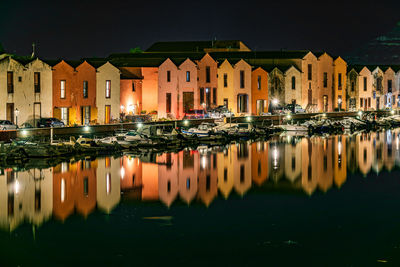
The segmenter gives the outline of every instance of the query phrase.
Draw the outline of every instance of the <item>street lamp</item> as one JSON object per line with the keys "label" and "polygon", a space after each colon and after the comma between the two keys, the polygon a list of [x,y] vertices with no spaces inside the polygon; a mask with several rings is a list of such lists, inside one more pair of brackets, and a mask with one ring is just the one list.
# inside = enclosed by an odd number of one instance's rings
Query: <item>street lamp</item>
{"label": "street lamp", "polygon": [[19,111],[16,107],[15,111],[16,121],[16,125],[18,125],[18,119]]}

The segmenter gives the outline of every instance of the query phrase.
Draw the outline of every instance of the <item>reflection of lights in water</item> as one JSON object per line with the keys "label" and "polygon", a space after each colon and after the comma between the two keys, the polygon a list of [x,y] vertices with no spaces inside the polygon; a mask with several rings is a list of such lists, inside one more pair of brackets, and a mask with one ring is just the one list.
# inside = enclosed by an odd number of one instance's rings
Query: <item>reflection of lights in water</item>
{"label": "reflection of lights in water", "polygon": [[61,172],[64,173],[68,170],[68,163],[64,162],[61,164]]}
{"label": "reflection of lights in water", "polygon": [[388,131],[387,129],[386,136],[386,140],[388,145],[391,145],[392,141],[392,134],[390,128]]}
{"label": "reflection of lights in water", "polygon": [[339,141],[338,144],[338,154],[341,155],[342,151],[342,142]]}
{"label": "reflection of lights in water", "polygon": [[257,151],[261,151],[262,149],[262,144],[263,146],[262,142],[257,142]]}
{"label": "reflection of lights in water", "polygon": [[273,152],[273,165],[274,169],[277,169],[278,167],[278,158],[279,154],[278,156],[278,151],[276,147],[274,147]]}
{"label": "reflection of lights in water", "polygon": [[[107,195],[111,193],[111,177],[110,173],[107,173],[106,178],[106,191]],[[121,170],[122,172],[122,169]]]}
{"label": "reflection of lights in water", "polygon": [[396,142],[396,150],[399,150],[399,138],[397,135]]}
{"label": "reflection of lights in water", "polygon": [[63,203],[65,200],[65,179],[61,179],[61,202]]}
{"label": "reflection of lights in water", "polygon": [[291,141],[291,136],[289,134],[287,137],[287,142],[290,143]]}
{"label": "reflection of lights in water", "polygon": [[205,169],[207,165],[207,160],[205,156],[202,156],[201,160],[202,168]]}
{"label": "reflection of lights in water", "polygon": [[17,194],[19,193],[20,189],[20,184],[18,180],[16,180],[14,184],[14,193]]}
{"label": "reflection of lights in water", "polygon": [[125,174],[125,170],[124,167],[121,167],[120,173],[121,177],[121,179],[124,179]]}

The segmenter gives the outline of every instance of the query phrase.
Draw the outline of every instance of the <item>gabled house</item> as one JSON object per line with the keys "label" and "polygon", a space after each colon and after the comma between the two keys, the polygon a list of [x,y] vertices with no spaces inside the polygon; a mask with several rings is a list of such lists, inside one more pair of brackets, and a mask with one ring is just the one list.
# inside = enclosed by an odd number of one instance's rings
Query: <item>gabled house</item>
{"label": "gabled house", "polygon": [[259,66],[252,70],[252,78],[251,85],[252,89],[251,93],[252,99],[251,98],[252,112],[253,115],[261,115],[268,111],[268,73],[263,67]]}
{"label": "gabled house", "polygon": [[302,79],[302,75],[299,69],[293,65],[286,69],[284,73],[284,84],[285,82],[284,91],[285,97],[284,102],[288,104],[297,104],[301,103],[302,93],[301,89]]}
{"label": "gabled house", "polygon": [[342,111],[346,110],[346,99],[347,69],[347,64],[345,60],[340,57],[338,57],[333,61],[334,66],[333,71],[333,104],[334,110]]}
{"label": "gabled house", "polygon": [[315,53],[318,59],[317,69],[318,91],[318,99],[317,103],[318,107],[318,111],[323,112],[333,112],[333,104],[332,106],[333,100],[333,72],[334,68],[333,59],[331,56],[324,52],[320,53]]}

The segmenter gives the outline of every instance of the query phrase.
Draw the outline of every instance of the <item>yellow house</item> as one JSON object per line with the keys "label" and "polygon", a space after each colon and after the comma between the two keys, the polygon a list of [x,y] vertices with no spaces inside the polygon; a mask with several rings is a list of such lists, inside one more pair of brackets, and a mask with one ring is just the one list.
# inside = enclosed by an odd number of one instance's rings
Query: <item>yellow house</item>
{"label": "yellow house", "polygon": [[338,110],[342,111],[346,110],[346,95],[347,73],[347,64],[341,57],[337,57],[334,61],[333,86],[333,90],[334,94],[333,98],[333,103],[334,109],[338,109]]}
{"label": "yellow house", "polygon": [[218,105],[223,105],[233,112],[235,111],[234,106],[235,108],[234,101],[234,69],[230,62],[226,59],[218,66],[218,82],[217,101]]}

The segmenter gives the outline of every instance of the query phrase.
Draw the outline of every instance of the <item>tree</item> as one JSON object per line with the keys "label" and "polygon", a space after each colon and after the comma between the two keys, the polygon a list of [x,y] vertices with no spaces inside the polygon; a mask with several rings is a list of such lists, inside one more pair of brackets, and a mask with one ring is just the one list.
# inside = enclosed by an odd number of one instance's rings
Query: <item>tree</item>
{"label": "tree", "polygon": [[140,47],[134,47],[136,48],[131,48],[129,51],[129,53],[133,53],[131,54],[138,53],[143,53],[143,49],[142,51]]}

